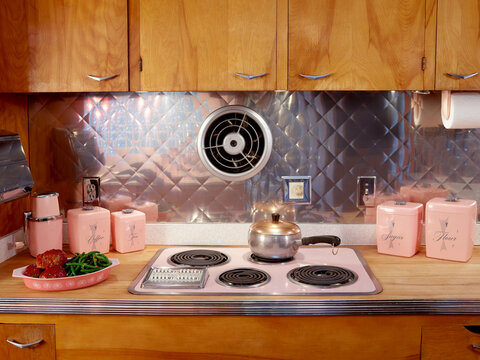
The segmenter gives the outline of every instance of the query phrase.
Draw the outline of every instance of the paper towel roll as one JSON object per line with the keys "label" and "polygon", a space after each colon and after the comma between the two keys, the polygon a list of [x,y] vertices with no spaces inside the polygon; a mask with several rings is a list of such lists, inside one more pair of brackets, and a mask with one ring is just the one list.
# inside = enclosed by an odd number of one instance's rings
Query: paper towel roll
{"label": "paper towel roll", "polygon": [[452,93],[449,91],[442,91],[442,121],[445,128],[450,129],[457,129],[480,128],[480,93],[472,92],[460,92]]}

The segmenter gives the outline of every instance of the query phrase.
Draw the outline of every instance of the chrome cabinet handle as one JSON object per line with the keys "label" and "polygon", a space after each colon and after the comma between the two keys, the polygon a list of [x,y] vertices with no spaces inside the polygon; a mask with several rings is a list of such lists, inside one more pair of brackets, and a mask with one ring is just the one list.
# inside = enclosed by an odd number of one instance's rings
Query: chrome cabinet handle
{"label": "chrome cabinet handle", "polygon": [[471,344],[472,348],[477,351],[480,350],[480,346],[473,344]]}
{"label": "chrome cabinet handle", "polygon": [[238,73],[236,73],[234,74],[238,76],[249,80],[265,76],[267,74],[265,73],[253,75],[249,75]]}
{"label": "chrome cabinet handle", "polygon": [[14,340],[7,339],[6,341],[11,344],[17,347],[22,349],[24,348],[28,348],[38,344],[42,342],[44,340],[42,339],[41,339],[32,343],[24,344],[19,343]]}
{"label": "chrome cabinet handle", "polygon": [[327,74],[319,75],[316,76],[312,75],[299,74],[299,76],[312,80],[316,80],[327,77],[333,75],[330,73]]}
{"label": "chrome cabinet handle", "polygon": [[475,72],[475,73],[468,74],[466,75],[462,75],[450,73],[447,73],[447,75],[457,78],[462,79],[466,79],[471,78],[479,74],[477,73],[479,72]]}
{"label": "chrome cabinet handle", "polygon": [[114,78],[118,76],[116,73],[115,75],[113,75],[102,77],[91,75],[87,75],[88,78],[98,81],[103,81],[108,80]]}

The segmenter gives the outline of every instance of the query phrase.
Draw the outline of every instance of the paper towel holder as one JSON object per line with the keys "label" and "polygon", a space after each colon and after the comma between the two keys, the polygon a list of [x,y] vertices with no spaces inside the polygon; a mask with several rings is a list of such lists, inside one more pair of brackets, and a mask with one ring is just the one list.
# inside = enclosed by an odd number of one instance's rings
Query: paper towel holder
{"label": "paper towel holder", "polygon": [[451,105],[451,91],[447,90],[443,90],[441,94],[442,100],[441,108],[442,116],[443,118],[447,119],[450,117]]}

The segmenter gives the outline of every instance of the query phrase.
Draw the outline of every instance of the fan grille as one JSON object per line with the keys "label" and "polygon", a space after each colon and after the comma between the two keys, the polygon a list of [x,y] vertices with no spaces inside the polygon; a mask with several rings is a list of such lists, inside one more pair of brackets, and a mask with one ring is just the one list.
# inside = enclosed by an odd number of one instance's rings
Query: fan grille
{"label": "fan grille", "polygon": [[244,179],[252,176],[263,168],[271,153],[271,134],[263,119],[250,109],[238,106],[220,109],[210,115],[202,127],[199,143],[199,151],[203,162],[211,172],[220,177],[229,180],[235,180]]}

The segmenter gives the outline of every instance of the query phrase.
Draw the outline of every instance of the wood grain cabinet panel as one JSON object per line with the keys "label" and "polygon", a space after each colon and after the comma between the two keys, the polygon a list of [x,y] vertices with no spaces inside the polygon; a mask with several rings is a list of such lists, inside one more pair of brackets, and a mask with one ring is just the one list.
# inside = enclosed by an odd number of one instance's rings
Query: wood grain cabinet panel
{"label": "wood grain cabinet panel", "polygon": [[480,72],[480,0],[438,0],[437,31],[436,85],[436,89],[449,90],[478,90],[480,87],[480,75],[464,79],[448,75],[448,73],[455,74],[463,76]]}
{"label": "wood grain cabinet panel", "polygon": [[[424,88],[424,75],[422,69],[422,60],[425,48],[425,1],[410,0],[289,0],[289,90],[418,90]],[[300,74],[312,76],[329,75],[315,80],[302,77]]]}
{"label": "wood grain cabinet panel", "polygon": [[422,328],[421,360],[455,360],[459,359],[466,360],[480,359],[480,326],[448,325],[442,326],[431,326]]}
{"label": "wood grain cabinet panel", "polygon": [[[29,90],[33,92],[74,91],[128,91],[128,27],[127,0],[27,0],[28,37],[29,51]],[[88,75],[103,77],[116,75],[116,78],[100,81],[89,78]]]}
{"label": "wood grain cabinet panel", "polygon": [[[142,72],[138,66],[131,67],[131,90],[162,91],[197,90],[274,90],[276,85],[276,0],[147,0],[132,0],[130,4],[131,63],[138,64],[137,58],[142,58]],[[251,79],[242,78],[235,73],[248,76],[265,74]]]}
{"label": "wood grain cabinet panel", "polygon": [[[46,324],[0,324],[0,359],[6,359],[25,360],[29,359],[42,360],[50,360],[55,359],[55,326]],[[7,339],[21,345],[35,344],[24,348],[20,348],[7,342]]]}
{"label": "wood grain cabinet panel", "polygon": [[28,57],[27,24],[24,1],[16,1],[0,0],[0,68],[1,72],[0,81],[0,92],[28,92]]}

